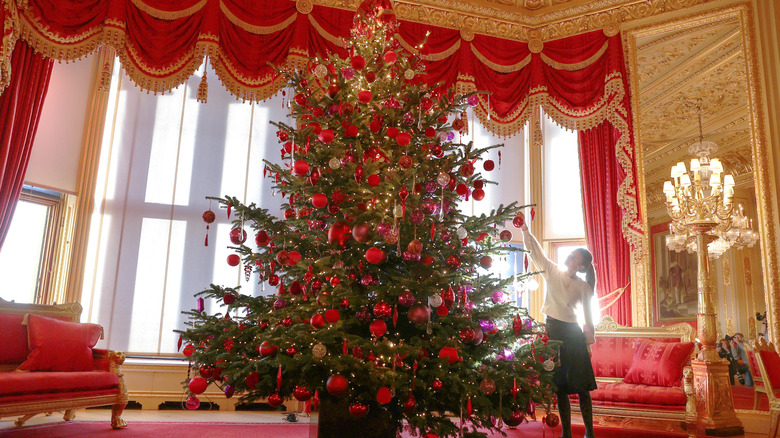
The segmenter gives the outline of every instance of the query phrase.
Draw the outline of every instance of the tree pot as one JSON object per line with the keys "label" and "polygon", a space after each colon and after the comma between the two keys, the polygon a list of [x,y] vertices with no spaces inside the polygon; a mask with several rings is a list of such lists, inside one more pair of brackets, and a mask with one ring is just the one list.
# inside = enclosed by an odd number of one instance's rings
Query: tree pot
{"label": "tree pot", "polygon": [[350,414],[349,409],[350,400],[339,399],[326,396],[321,398],[318,411],[311,413],[310,433],[308,438],[342,438],[350,436],[372,438],[396,438],[397,433],[389,413],[385,410],[378,407],[376,403],[371,403],[368,414],[361,418],[357,418]]}

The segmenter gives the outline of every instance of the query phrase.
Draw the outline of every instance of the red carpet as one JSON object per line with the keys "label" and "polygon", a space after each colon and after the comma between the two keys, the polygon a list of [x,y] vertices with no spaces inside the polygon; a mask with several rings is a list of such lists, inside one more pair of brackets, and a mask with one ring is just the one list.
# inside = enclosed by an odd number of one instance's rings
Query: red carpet
{"label": "red carpet", "polygon": [[[259,437],[266,438],[308,438],[309,425],[301,423],[272,424],[268,423],[174,423],[138,422],[130,423],[126,429],[112,430],[107,422],[90,422],[76,421],[25,427],[20,429],[0,430],[0,437],[5,438],[99,438],[103,437],[116,438],[150,438],[154,437],[175,438],[196,438],[200,437],[219,438]],[[503,429],[509,438],[556,438],[560,436],[560,426],[554,430],[537,421],[524,424],[516,430]],[[596,427],[596,435],[600,438],[672,438],[685,437],[685,434],[667,434],[656,432],[631,431],[627,429]],[[574,438],[581,438],[584,434],[584,427],[574,425]],[[500,438],[501,434],[492,434],[491,438]],[[403,438],[412,438],[407,433]]]}
{"label": "red carpet", "polygon": [[[733,401],[736,409],[751,410],[753,409],[754,399],[754,391],[752,387],[743,387],[745,386],[734,385],[732,388]],[[762,394],[760,398],[759,407],[758,409],[764,411],[768,411],[769,409],[768,399],[766,395]]]}

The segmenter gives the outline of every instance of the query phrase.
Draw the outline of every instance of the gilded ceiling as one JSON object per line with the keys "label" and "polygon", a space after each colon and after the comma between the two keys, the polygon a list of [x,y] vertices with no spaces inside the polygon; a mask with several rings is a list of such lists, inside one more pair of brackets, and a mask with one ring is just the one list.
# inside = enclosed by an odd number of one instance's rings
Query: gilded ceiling
{"label": "gilded ceiling", "polygon": [[662,183],[669,178],[669,169],[674,163],[692,158],[687,148],[699,139],[699,132],[696,102],[701,102],[704,140],[718,143],[718,149],[714,155],[722,159],[725,170],[733,174],[739,186],[752,186],[752,162],[750,144],[750,133],[745,56],[739,22],[736,18],[702,25],[679,28],[648,36],[639,36],[636,42],[637,51],[636,70],[638,78],[639,125],[649,211],[658,210],[663,204]]}

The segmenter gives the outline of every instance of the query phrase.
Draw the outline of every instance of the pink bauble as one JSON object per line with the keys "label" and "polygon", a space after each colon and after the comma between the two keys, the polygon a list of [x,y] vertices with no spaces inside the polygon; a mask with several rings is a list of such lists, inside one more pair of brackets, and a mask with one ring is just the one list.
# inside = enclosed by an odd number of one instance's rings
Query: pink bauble
{"label": "pink bauble", "polygon": [[185,404],[187,409],[190,410],[196,410],[200,407],[200,402],[199,398],[194,395],[190,395],[186,400]]}
{"label": "pink bauble", "polygon": [[408,317],[410,321],[416,324],[424,324],[428,322],[430,315],[428,307],[422,304],[416,304],[411,307],[408,312]]}
{"label": "pink bauble", "polygon": [[492,295],[492,301],[496,304],[502,303],[504,301],[505,295],[502,291],[495,291]]}
{"label": "pink bauble", "polygon": [[406,290],[400,294],[398,298],[398,301],[401,306],[405,307],[409,307],[413,305],[415,303],[416,299],[414,295],[411,291],[407,290]]}

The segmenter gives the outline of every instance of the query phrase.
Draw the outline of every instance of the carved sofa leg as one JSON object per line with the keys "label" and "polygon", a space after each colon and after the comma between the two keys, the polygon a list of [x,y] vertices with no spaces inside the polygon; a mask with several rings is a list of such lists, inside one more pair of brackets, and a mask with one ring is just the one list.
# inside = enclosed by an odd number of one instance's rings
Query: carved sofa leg
{"label": "carved sofa leg", "polygon": [[35,416],[37,414],[28,414],[18,418],[13,424],[17,427],[22,427],[26,421]]}
{"label": "carved sofa leg", "polygon": [[70,421],[74,419],[75,417],[75,410],[71,409],[65,411],[63,418],[66,421]]}
{"label": "carved sofa leg", "polygon": [[127,426],[127,423],[120,417],[127,403],[123,402],[121,403],[117,403],[112,406],[112,413],[111,424],[112,428],[117,429],[122,428]]}

